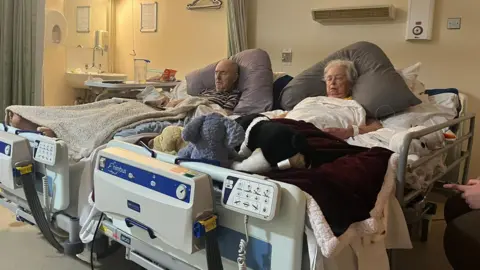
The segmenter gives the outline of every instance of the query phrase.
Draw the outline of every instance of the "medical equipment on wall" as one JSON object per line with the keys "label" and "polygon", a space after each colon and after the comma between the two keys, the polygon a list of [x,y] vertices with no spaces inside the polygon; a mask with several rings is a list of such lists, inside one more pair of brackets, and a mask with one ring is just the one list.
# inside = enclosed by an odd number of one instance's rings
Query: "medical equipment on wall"
{"label": "medical equipment on wall", "polygon": [[[78,238],[79,225],[77,219],[71,217],[72,212],[76,214],[76,207],[70,207],[70,178],[68,150],[64,141],[44,136],[38,132],[23,131],[0,123],[0,169],[2,174],[0,180],[0,204],[15,212],[18,220],[37,225],[46,238],[57,250],[68,254],[81,252],[83,247]],[[64,243],[59,244],[53,234],[57,234],[57,230],[51,227],[53,216],[57,223],[56,227],[68,232],[73,232]]]}
{"label": "medical equipment on wall", "polygon": [[[262,264],[269,265],[282,258],[283,263],[279,264],[292,269],[301,261],[301,243],[290,242],[289,235],[293,233],[303,234],[303,224],[292,225],[293,219],[286,222],[282,218],[278,218],[281,188],[278,183],[260,177],[242,173],[224,174],[221,168],[198,162],[185,161],[175,165],[175,157],[119,141],[111,141],[104,150],[99,152],[94,174],[95,206],[98,210],[105,213],[109,220],[103,222],[101,232],[127,246],[127,257],[148,269],[161,269],[151,265],[145,266],[145,258],[141,259],[142,255],[153,261],[166,256],[172,258],[161,260],[162,266],[171,269],[208,269],[208,239],[205,246],[197,239],[216,226],[223,269],[246,269],[249,263],[258,266]],[[205,166],[213,168],[212,174],[217,178],[220,174],[224,181],[221,189],[212,180],[210,176],[193,168],[199,166],[205,170]],[[304,200],[298,198],[293,201],[282,202],[287,209],[292,207],[293,202],[303,204]],[[188,259],[190,264],[194,260],[196,268],[187,268],[180,262]],[[247,244],[262,255],[253,253],[247,256]],[[260,223],[272,229],[269,233],[258,228]],[[271,249],[273,242],[284,250]],[[292,243],[297,249],[292,252]],[[156,252],[153,258],[147,255]],[[231,245],[234,240],[238,245]],[[250,216],[253,220],[247,223]],[[260,238],[267,236],[266,241]]]}
{"label": "medical equipment on wall", "polygon": [[433,23],[435,4],[435,0],[409,0],[408,2],[406,36],[406,40],[432,40]]}

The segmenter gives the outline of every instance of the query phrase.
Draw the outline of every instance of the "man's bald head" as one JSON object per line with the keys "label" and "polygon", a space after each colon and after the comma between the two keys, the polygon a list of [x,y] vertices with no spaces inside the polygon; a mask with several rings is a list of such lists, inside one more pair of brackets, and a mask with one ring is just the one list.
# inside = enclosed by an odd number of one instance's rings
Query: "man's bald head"
{"label": "man's bald head", "polygon": [[235,83],[237,81],[239,74],[239,68],[237,63],[232,60],[228,59],[224,59],[219,62],[216,66],[215,71],[215,83],[217,91],[232,91]]}

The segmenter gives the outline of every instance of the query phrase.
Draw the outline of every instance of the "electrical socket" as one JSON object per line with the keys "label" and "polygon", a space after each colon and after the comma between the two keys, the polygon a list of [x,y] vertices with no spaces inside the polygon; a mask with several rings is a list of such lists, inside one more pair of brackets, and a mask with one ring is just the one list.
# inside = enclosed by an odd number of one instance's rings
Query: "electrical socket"
{"label": "electrical socket", "polygon": [[281,59],[283,64],[286,65],[291,65],[292,61],[292,50],[290,49],[286,49],[282,50],[282,57]]}
{"label": "electrical socket", "polygon": [[447,29],[460,29],[461,27],[461,18],[448,18],[447,21]]}

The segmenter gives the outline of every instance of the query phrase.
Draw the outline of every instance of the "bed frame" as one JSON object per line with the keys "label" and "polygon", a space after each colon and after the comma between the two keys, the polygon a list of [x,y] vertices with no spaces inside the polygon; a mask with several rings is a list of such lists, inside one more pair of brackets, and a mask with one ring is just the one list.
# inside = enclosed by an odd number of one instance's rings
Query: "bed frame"
{"label": "bed frame", "polygon": [[[440,181],[449,182],[465,182],[468,178],[469,166],[474,136],[475,120],[475,114],[465,114],[466,109],[463,106],[464,110],[460,114],[461,116],[453,120],[415,132],[408,134],[405,138],[403,144],[403,149],[408,149],[412,140],[448,127],[457,127],[457,138],[454,142],[449,142],[446,147],[435,151],[430,155],[422,158],[410,165],[407,164],[407,151],[401,152],[398,167],[396,181],[396,197],[404,211],[407,223],[411,225],[420,224],[425,224],[428,215],[432,213],[432,208],[426,201],[426,197],[432,189],[435,183]],[[447,164],[447,169],[438,175],[436,175],[428,182],[430,187],[426,190],[421,190],[406,192],[405,187],[405,183],[406,175],[415,168],[421,166],[433,158],[444,154],[448,154],[449,159],[452,160],[451,164]],[[3,187],[0,191],[0,204],[9,209],[17,216],[17,219],[31,224],[36,225],[33,217],[25,198]],[[70,237],[70,241],[78,241],[78,218],[73,216],[68,216],[68,220],[75,222],[67,226],[60,224],[66,222],[62,220],[63,215],[59,214],[53,222],[57,227],[65,231]],[[17,136],[32,143],[32,135],[26,136],[12,132],[10,127],[0,125],[0,142],[7,136]],[[74,174],[83,174],[74,165],[69,167],[70,175],[70,181],[80,181],[81,177],[75,177]],[[390,262],[393,270],[396,267],[394,252],[390,252]],[[456,170],[458,172],[453,179],[448,175]],[[70,201],[71,206],[77,206],[78,202]],[[426,234],[429,230],[423,230],[423,238],[426,239]],[[76,198],[80,200],[76,194],[70,194],[72,198]],[[80,186],[80,183],[71,183],[71,186]],[[2,180],[2,175],[0,175],[0,183]],[[70,189],[70,193],[76,192]],[[1,157],[0,162],[4,162]],[[38,196],[42,196],[41,191]],[[31,147],[35,147],[33,143]]]}

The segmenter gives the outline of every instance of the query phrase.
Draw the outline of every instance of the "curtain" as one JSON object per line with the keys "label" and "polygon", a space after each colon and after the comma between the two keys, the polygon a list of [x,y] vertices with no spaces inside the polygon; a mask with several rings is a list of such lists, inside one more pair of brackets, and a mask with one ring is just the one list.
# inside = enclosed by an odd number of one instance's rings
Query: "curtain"
{"label": "curtain", "polygon": [[35,98],[35,64],[36,42],[37,1],[25,0],[1,0],[0,3],[0,118],[3,122],[5,108],[10,105],[14,104],[19,105],[33,105]]}
{"label": "curtain", "polygon": [[247,41],[247,24],[246,7],[245,0],[229,0],[227,5],[228,9],[227,19],[228,29],[228,55],[229,57],[247,49],[248,46]]}

